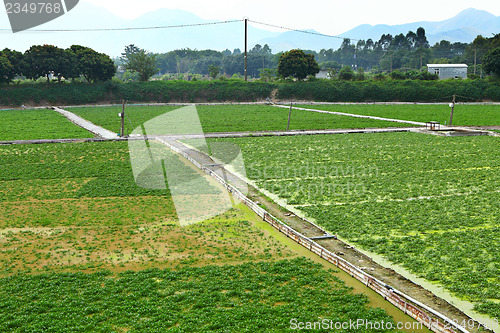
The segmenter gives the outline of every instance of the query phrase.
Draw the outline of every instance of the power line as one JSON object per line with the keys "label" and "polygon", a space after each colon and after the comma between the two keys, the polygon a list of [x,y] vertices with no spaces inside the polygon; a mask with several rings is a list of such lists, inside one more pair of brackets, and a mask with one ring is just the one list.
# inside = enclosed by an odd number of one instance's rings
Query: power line
{"label": "power line", "polygon": [[[165,29],[178,28],[183,28],[201,26],[224,24],[239,22],[243,20],[226,20],[228,21],[211,22],[192,24],[188,24],[165,26],[141,27],[136,27],[114,28],[103,28],[81,29],[31,29],[28,31],[37,32],[88,32],[111,31],[120,31],[143,30]],[[0,31],[9,31],[12,29],[0,29]]]}
{"label": "power line", "polygon": [[[173,25],[167,26],[138,27],[110,28],[100,28],[78,29],[31,29],[28,31],[35,32],[90,32],[113,31],[122,31],[145,30],[165,29],[193,27],[214,25],[241,22],[245,20],[241,19],[239,20],[229,20],[223,21],[192,24]],[[247,19],[248,21],[253,23],[280,29],[298,32],[313,35],[324,37],[340,39],[346,39],[346,37],[343,37],[304,30],[285,27],[262,22],[255,21]],[[0,29],[0,31],[9,31],[12,29]],[[359,39],[347,38],[354,41],[359,41]]]}
{"label": "power line", "polygon": [[316,35],[324,37],[335,38],[344,40],[345,39],[349,39],[355,41],[359,41],[359,39],[350,38],[337,36],[333,35],[324,34],[316,32],[298,29],[295,29],[276,25],[250,20],[247,21],[262,25],[281,29],[297,32],[305,33],[307,34]]}

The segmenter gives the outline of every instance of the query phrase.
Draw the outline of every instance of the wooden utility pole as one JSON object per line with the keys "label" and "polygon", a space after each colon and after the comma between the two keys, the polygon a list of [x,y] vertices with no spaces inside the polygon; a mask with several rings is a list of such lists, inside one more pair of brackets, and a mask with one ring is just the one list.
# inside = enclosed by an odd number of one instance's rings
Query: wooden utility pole
{"label": "wooden utility pole", "polygon": [[245,29],[245,39],[244,62],[244,78],[246,82],[247,80],[247,58],[248,40],[248,19],[246,18],[244,19]]}
{"label": "wooden utility pole", "polygon": [[455,97],[457,96],[453,95],[453,100],[451,104],[450,103],[451,108],[451,112],[449,125],[451,126],[452,124],[454,109],[455,105],[456,101],[455,103]]}
{"label": "wooden utility pole", "polygon": [[291,102],[290,107],[288,118],[287,131],[289,131],[290,125],[291,116],[292,110],[292,104]]}

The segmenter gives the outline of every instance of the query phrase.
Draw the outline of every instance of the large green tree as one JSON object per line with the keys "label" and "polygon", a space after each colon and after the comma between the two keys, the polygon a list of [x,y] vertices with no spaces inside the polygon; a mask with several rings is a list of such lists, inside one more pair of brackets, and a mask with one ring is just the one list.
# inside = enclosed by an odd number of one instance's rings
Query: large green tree
{"label": "large green tree", "polygon": [[277,70],[279,75],[284,78],[291,77],[301,80],[305,79],[308,75],[314,75],[318,73],[320,69],[318,64],[315,59],[313,54],[305,54],[303,50],[295,49],[284,53],[280,56]]}
{"label": "large green tree", "polygon": [[483,62],[483,66],[484,70],[488,73],[494,74],[496,76],[500,78],[500,46],[489,51],[484,55],[482,60]]}
{"label": "large green tree", "polygon": [[140,81],[148,81],[152,75],[154,75],[158,70],[157,64],[156,55],[149,52],[143,49],[141,49],[132,44],[125,47],[125,52],[123,53],[121,58],[124,64],[124,68],[133,72],[138,72]]}
{"label": "large green tree", "polygon": [[90,48],[78,45],[73,45],[69,48],[76,56],[78,60],[77,69],[78,73],[84,76],[88,82],[107,81],[111,79],[116,74],[116,68],[111,58],[107,55],[96,51]]}
{"label": "large green tree", "polygon": [[24,58],[26,65],[26,73],[22,73],[28,77],[35,80],[41,77],[46,77],[48,82],[51,74],[55,77],[57,77],[59,82],[61,81],[62,77],[71,78],[78,76],[76,55],[70,50],[66,50],[50,45],[34,45],[24,53]]}
{"label": "large green tree", "polygon": [[17,76],[21,76],[24,70],[24,65],[25,67],[24,61],[23,54],[20,52],[6,48],[0,52],[0,56],[3,56],[8,59],[8,60],[11,65],[10,72],[4,74],[4,78],[6,78],[6,82],[10,82],[13,78]]}
{"label": "large green tree", "polygon": [[8,58],[0,53],[0,83],[7,83],[11,81],[12,79],[12,75],[11,75],[13,67]]}

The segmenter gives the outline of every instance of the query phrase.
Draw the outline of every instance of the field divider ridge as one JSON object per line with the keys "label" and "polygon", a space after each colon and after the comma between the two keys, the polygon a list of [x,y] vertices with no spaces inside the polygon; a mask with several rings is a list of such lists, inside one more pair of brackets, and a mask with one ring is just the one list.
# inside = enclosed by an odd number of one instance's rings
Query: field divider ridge
{"label": "field divider ridge", "polygon": [[[322,110],[305,108],[297,107],[293,107],[293,109],[305,111],[321,113],[337,115],[353,117],[358,118],[363,118],[375,120],[394,122],[401,123],[410,124],[420,126],[426,126],[425,123],[413,121],[396,119],[373,116],[361,115],[341,112],[331,111],[326,111]],[[282,105],[277,105],[275,104],[271,106],[288,109],[291,107],[290,106]]]}
{"label": "field divider ridge", "polygon": [[[220,175],[191,156],[195,154],[200,155],[206,155],[201,152],[191,149],[173,138],[167,138],[158,136],[154,138],[159,142],[165,145],[173,151],[181,155],[202,171],[209,175],[221,184],[234,196],[240,200],[270,225],[305,248],[338,267],[382,296],[392,304],[408,315],[424,325],[432,331],[440,333],[450,333],[455,332],[470,333],[466,329],[439,312],[416,300],[402,292],[393,288],[382,281],[368,274],[356,266],[320,245],[284,223],[249,198],[234,186],[228,183],[226,179],[230,175],[235,178],[240,179],[221,166],[218,170],[224,175]],[[193,151],[190,156],[189,151]]]}
{"label": "field divider ridge", "polygon": [[91,122],[69,111],[56,107],[52,107],[53,110],[61,114],[76,125],[83,128],[88,131],[96,135],[105,139],[118,139],[119,137],[117,134],[104,128],[94,124]]}

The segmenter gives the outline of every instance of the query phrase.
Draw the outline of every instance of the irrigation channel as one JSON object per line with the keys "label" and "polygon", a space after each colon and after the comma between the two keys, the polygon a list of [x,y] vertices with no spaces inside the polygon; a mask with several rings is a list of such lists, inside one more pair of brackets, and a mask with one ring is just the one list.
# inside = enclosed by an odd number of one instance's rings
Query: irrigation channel
{"label": "irrigation channel", "polygon": [[[486,319],[477,317],[475,313],[464,313],[448,302],[409,280],[392,269],[384,267],[365,254],[334,236],[313,223],[297,216],[291,212],[285,213],[274,203],[267,200],[258,189],[251,188],[250,193],[247,197],[238,190],[238,185],[245,181],[220,166],[214,167],[214,161],[207,155],[184,145],[175,137],[141,137],[133,138],[134,140],[153,139],[164,144],[223,185],[233,196],[240,200],[270,225],[306,249],[346,272],[411,317],[422,323],[432,331],[437,332],[470,332],[457,323],[466,322],[471,318],[480,321]],[[301,131],[235,133],[216,133],[203,135],[205,138],[218,137],[283,135],[302,135],[391,132],[422,131],[422,128],[384,128],[385,129],[337,130]],[[17,144],[82,141],[127,140],[116,135],[89,122],[65,110],[53,108],[63,114],[74,123],[104,138],[85,139],[39,140],[0,142],[0,144]],[[457,299],[445,292],[446,299]],[[258,204],[264,202],[265,209]],[[183,136],[182,139],[194,137]],[[358,266],[363,261],[363,267]],[[321,110],[307,110],[315,112]]]}
{"label": "irrigation channel", "polygon": [[[259,204],[242,193],[239,189],[243,180],[215,162],[210,156],[189,147],[171,137],[155,137],[156,140],[166,145],[172,150],[185,158],[197,167],[218,181],[235,197],[240,200],[264,220],[276,229],[300,245],[346,272],[351,276],[379,294],[392,304],[409,316],[422,323],[432,331],[437,332],[470,332],[457,323],[471,319],[450,304],[396,273],[394,270],[384,268],[377,264],[370,258],[338,239],[335,235],[331,235],[320,227],[309,221],[302,219],[302,226],[285,223],[270,213],[269,208],[264,209]],[[352,250],[348,257],[355,256],[362,258],[367,265],[361,269],[346,259],[345,253],[340,253],[329,250],[339,246],[345,250]],[[398,280],[410,284],[420,299],[426,300],[420,301],[391,285]],[[384,281],[365,271],[376,271],[372,266],[380,266],[386,275]],[[332,240],[337,244],[333,245],[324,243]],[[434,307],[427,306],[431,302]],[[446,309],[446,315],[441,312]]]}

